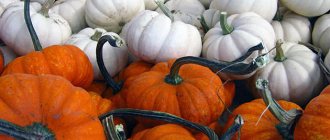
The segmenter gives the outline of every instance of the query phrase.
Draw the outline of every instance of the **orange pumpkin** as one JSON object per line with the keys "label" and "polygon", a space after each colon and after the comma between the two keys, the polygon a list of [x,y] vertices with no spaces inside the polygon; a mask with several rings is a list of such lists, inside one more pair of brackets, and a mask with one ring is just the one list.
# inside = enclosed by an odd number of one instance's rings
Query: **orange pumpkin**
{"label": "orange pumpkin", "polygon": [[93,103],[96,107],[97,113],[99,115],[101,115],[115,108],[115,107],[111,101],[107,99],[101,97],[98,93],[92,92],[91,91],[89,92],[92,98]]}
{"label": "orange pumpkin", "polygon": [[[61,77],[52,75],[42,75],[18,74],[13,74],[0,77],[0,120],[5,120],[28,129],[38,129],[43,131],[49,129],[48,134],[54,134],[57,140],[72,139],[105,139],[105,137],[101,123],[98,118],[98,115],[89,93],[82,89],[74,86],[67,80]],[[0,139],[9,139],[9,136],[0,135]],[[0,127],[3,127],[3,123],[0,123]]]}
{"label": "orange pumpkin", "polygon": [[330,135],[329,131],[330,127],[330,114],[329,116],[330,108],[329,102],[330,100],[330,86],[328,85],[321,93],[318,97],[316,97],[309,102],[306,107],[304,111],[304,113],[299,120],[296,126],[294,133],[294,137],[295,139],[304,140],[309,140],[314,139],[323,140],[330,139]]}

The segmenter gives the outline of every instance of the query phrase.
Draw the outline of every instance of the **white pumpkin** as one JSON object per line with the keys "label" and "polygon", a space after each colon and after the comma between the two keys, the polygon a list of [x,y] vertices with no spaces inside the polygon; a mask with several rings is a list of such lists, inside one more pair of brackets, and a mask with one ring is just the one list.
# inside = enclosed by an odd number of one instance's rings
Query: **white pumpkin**
{"label": "white pumpkin", "polygon": [[217,9],[221,11],[229,13],[228,14],[228,15],[244,13],[245,12],[254,12],[258,14],[270,22],[273,18],[275,14],[277,9],[277,5],[278,1],[276,0],[213,0],[210,5],[210,8],[215,9]]}
{"label": "white pumpkin", "polygon": [[[300,44],[287,42],[282,44],[279,41],[278,45],[283,49],[278,49],[270,54],[271,59],[269,63],[263,68],[257,71],[253,77],[249,84],[255,84],[257,79],[267,79],[269,82],[269,87],[271,92],[274,99],[279,100],[284,100],[291,101],[300,105],[306,105],[309,101],[311,99],[320,93],[324,86],[323,83],[325,79],[323,74],[318,64],[318,56],[305,46]],[[255,89],[254,86],[248,86],[252,88],[252,92],[255,97],[260,97],[259,90]]]}
{"label": "white pumpkin", "polygon": [[97,28],[97,27],[106,29],[108,31],[119,33],[124,25],[128,22],[141,11],[145,10],[144,0],[87,0],[85,10],[85,15],[86,21],[89,26],[93,28]]}
{"label": "white pumpkin", "polygon": [[204,6],[204,7],[208,9],[210,5],[210,3],[214,0],[199,0]]}
{"label": "white pumpkin", "polygon": [[[269,22],[264,19],[258,15],[252,12],[247,12],[242,14],[229,16],[226,21],[226,13],[222,11],[221,15],[223,15],[223,19],[214,27],[209,30],[204,37],[203,41],[203,45],[202,56],[208,59],[213,60],[229,61],[233,61],[237,59],[243,55],[252,47],[262,42],[266,50],[264,51],[272,49],[275,45],[275,34],[273,29]],[[220,76],[225,79],[231,79],[235,80],[240,79],[245,79],[253,75],[253,73],[246,75],[228,75],[220,72]],[[250,58],[246,61],[250,61],[255,58],[257,54],[250,56]],[[232,27],[233,29],[224,28],[226,27]],[[220,23],[224,23],[222,25],[220,28]]]}
{"label": "white pumpkin", "polygon": [[1,0],[0,3],[0,17],[1,15],[7,6],[12,3],[20,1],[18,0]]}
{"label": "white pumpkin", "polygon": [[205,10],[202,15],[204,19],[205,23],[209,29],[214,27],[220,20],[220,11],[216,9],[207,9],[209,10]]}
{"label": "white pumpkin", "polygon": [[280,39],[285,41],[296,42],[306,42],[306,43],[310,42],[311,38],[311,24],[308,18],[305,17],[297,14],[290,11],[286,11],[282,8],[271,23],[274,29],[276,37],[276,41]]}
{"label": "white pumpkin", "polygon": [[[18,2],[9,5],[6,10],[0,18],[0,37],[4,42],[7,45],[18,55],[24,55],[35,50],[26,24],[24,18],[23,2]],[[30,4],[30,12],[32,23],[37,34],[39,38],[40,42],[43,47],[47,47],[51,45],[62,44],[70,37],[71,33],[71,29],[67,21],[57,14],[52,12],[48,12],[48,16],[44,15],[40,12],[41,6],[39,3],[35,2]]]}
{"label": "white pumpkin", "polygon": [[4,57],[4,66],[5,66],[17,57],[17,55],[7,46],[3,44],[0,44],[0,50],[1,50]]}
{"label": "white pumpkin", "polygon": [[171,19],[164,15],[153,11],[145,10],[131,20],[131,22],[126,27],[124,35],[128,46],[129,51],[135,56],[145,61],[154,63],[157,62],[166,61],[172,58],[177,58],[185,56],[199,56],[201,52],[202,44],[201,37],[198,31],[194,26],[184,23],[180,21],[171,21]]}
{"label": "white pumpkin", "polygon": [[103,48],[103,60],[108,72],[111,76],[114,76],[126,66],[128,61],[128,51],[123,40],[121,40],[119,36],[115,33],[111,32],[107,32],[106,30],[99,28],[94,29],[90,28],[85,28],[76,34],[72,35],[66,42],[66,44],[71,44],[76,46],[85,52],[93,66],[94,74],[94,79],[96,80],[100,80],[102,79],[102,75],[100,71],[97,63],[96,54],[96,50],[97,42],[101,36],[106,35],[110,35],[117,38],[122,42],[122,46],[117,47],[113,47],[108,43],[105,44]]}
{"label": "white pumpkin", "polygon": [[[144,0],[145,5],[145,9],[148,10],[154,10],[158,8],[157,3],[156,5],[155,0]],[[158,0],[163,3],[166,1],[164,0]]]}
{"label": "white pumpkin", "polygon": [[312,32],[312,36],[313,44],[317,47],[321,48],[324,55],[325,55],[329,52],[330,44],[330,14],[325,14],[317,19],[314,25],[313,31]]}
{"label": "white pumpkin", "polygon": [[289,9],[301,15],[309,17],[318,16],[319,16],[329,11],[330,9],[330,1],[328,0],[281,0],[281,4],[283,5]]}
{"label": "white pumpkin", "polygon": [[[200,23],[200,18],[202,14],[205,10],[204,6],[197,0],[170,0],[164,4],[170,10],[174,17],[174,20],[179,20],[184,22],[185,23],[193,25],[199,29],[202,35],[204,34],[202,31],[202,27]],[[156,11],[160,13],[163,13],[161,9],[159,7]]]}

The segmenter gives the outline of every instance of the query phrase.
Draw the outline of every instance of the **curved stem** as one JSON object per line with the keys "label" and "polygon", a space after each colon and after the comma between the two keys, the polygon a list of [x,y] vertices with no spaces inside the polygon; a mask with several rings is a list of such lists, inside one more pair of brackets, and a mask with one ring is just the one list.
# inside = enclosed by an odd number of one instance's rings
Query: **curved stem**
{"label": "curved stem", "polygon": [[205,20],[204,16],[202,15],[201,14],[200,22],[202,26],[205,33],[207,33],[210,29]]}
{"label": "curved stem", "polygon": [[274,60],[278,62],[282,62],[286,60],[286,58],[283,51],[282,47],[283,43],[283,42],[281,39],[277,41],[276,44],[276,57],[275,55]]}
{"label": "curved stem", "polygon": [[243,124],[244,124],[244,120],[242,116],[241,115],[237,115],[235,118],[233,123],[232,126],[230,126],[226,132],[222,135],[220,139],[223,140],[231,140],[235,133],[239,132],[239,136],[238,136],[239,138],[237,139],[240,139],[240,130]]}
{"label": "curved stem", "polygon": [[227,12],[221,12],[220,15],[220,25],[223,32],[223,35],[226,35],[232,33],[234,29],[233,26],[229,25],[227,21]]}
{"label": "curved stem", "polygon": [[35,31],[31,20],[30,13],[30,0],[25,0],[24,5],[24,18],[28,29],[31,37],[32,41],[33,42],[35,51],[40,51],[42,50],[42,46],[41,45],[38,37]]}
{"label": "curved stem", "polygon": [[281,123],[276,126],[281,134],[285,139],[291,139],[290,132],[292,132],[294,128],[294,125],[297,119],[302,115],[302,111],[301,110],[293,109],[289,111],[284,110],[277,102],[277,101],[272,98],[271,91],[269,90],[268,81],[263,79],[258,79],[256,83],[257,88],[262,91],[262,97],[267,107],[269,104],[269,109],[272,113],[280,122]]}
{"label": "curved stem", "polygon": [[172,23],[174,21],[174,17],[170,10],[165,6],[165,4],[158,0],[154,0],[155,2],[164,14],[171,19]]}
{"label": "curved stem", "polygon": [[[179,58],[175,61],[171,68],[170,73],[170,74],[166,76],[165,80],[167,83],[176,85],[181,83],[179,82],[181,82],[179,74],[179,70],[183,65],[188,64],[196,64],[207,67],[213,71],[214,72],[216,72],[221,71],[221,72],[234,74],[241,75],[248,74],[263,66],[267,63],[268,63],[268,56],[266,55],[260,55],[250,63],[247,64],[240,61],[227,62],[223,61],[214,61],[208,60],[204,58],[188,56]],[[245,60],[242,58],[246,58],[253,53],[250,52],[256,51],[264,47],[262,45],[261,43],[256,46],[252,47],[247,53],[247,55],[243,55],[240,59],[239,57],[238,60]]]}
{"label": "curved stem", "polygon": [[49,13],[48,15],[49,11],[50,7],[51,8],[55,1],[56,0],[47,0],[43,5],[42,3],[42,7],[40,11],[41,14],[46,17],[49,17]]}
{"label": "curved stem", "polygon": [[195,129],[202,132],[209,137],[210,140],[218,140],[218,138],[214,131],[207,127],[199,124],[188,121],[174,115],[167,113],[155,111],[142,110],[132,109],[117,109],[116,110],[112,110],[112,111],[107,113],[100,116],[99,119],[102,120],[110,116],[121,117],[127,116],[136,117],[144,117],[167,122],[172,123],[178,124],[191,128]]}
{"label": "curved stem", "polygon": [[89,38],[94,41],[98,41],[102,36],[103,33],[101,33],[103,32],[97,29],[95,29],[95,33]]}
{"label": "curved stem", "polygon": [[35,123],[30,126],[24,127],[22,127],[12,123],[5,120],[0,119],[0,134],[2,134],[10,136],[15,138],[16,139],[31,139],[35,140],[40,139],[51,140],[55,140],[55,137],[53,133],[51,132],[44,126],[39,123]]}
{"label": "curved stem", "polygon": [[104,127],[105,132],[107,139],[112,140],[126,140],[126,135],[124,130],[122,124],[118,125],[115,125],[113,120],[113,116],[108,116],[110,117],[107,117],[102,120],[101,119],[102,123],[102,124]]}
{"label": "curved stem", "polygon": [[97,44],[96,51],[97,64],[98,64],[100,71],[102,75],[106,81],[108,85],[112,88],[114,93],[115,93],[119,92],[122,87],[122,85],[121,84],[117,84],[112,78],[110,74],[108,72],[104,64],[103,57],[103,47],[106,42],[109,42],[110,45],[114,47],[118,47],[117,41],[118,41],[115,37],[108,35],[103,35],[99,40]]}

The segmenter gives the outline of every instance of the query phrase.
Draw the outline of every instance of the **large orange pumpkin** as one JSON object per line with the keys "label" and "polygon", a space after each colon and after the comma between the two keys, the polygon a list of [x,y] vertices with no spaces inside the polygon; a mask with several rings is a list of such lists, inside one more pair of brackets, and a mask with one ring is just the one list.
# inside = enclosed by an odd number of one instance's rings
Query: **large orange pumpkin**
{"label": "large orange pumpkin", "polygon": [[330,114],[329,116],[330,108],[330,86],[327,86],[321,93],[318,97],[316,97],[309,102],[306,107],[304,111],[304,113],[299,120],[296,126],[294,133],[294,137],[295,139],[304,140],[309,140],[314,139],[323,140],[330,139]]}
{"label": "large orange pumpkin", "polygon": [[[11,74],[0,77],[0,119],[8,121],[22,127],[26,127],[30,126],[30,129],[36,129],[38,126],[43,131],[47,129],[51,132],[48,133],[55,135],[56,139],[60,140],[81,139],[105,139],[103,128],[98,118],[98,115],[89,93],[81,88],[73,86],[69,81],[61,77],[52,75],[44,75],[16,74]],[[9,139],[9,136],[0,135],[0,139]],[[2,127],[3,123],[0,123],[0,127]]]}

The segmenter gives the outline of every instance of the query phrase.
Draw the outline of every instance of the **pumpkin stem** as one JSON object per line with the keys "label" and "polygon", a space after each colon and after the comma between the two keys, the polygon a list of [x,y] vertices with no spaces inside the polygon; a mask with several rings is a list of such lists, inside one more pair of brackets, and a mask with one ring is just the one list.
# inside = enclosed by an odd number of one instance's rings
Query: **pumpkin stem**
{"label": "pumpkin stem", "polygon": [[233,26],[229,25],[227,21],[227,12],[221,12],[220,15],[220,25],[224,36],[225,35],[232,33],[234,29]]}
{"label": "pumpkin stem", "polygon": [[217,72],[220,71],[226,73],[230,73],[239,75],[243,75],[248,74],[265,65],[268,63],[268,55],[264,54],[265,55],[261,55],[256,58],[251,62],[247,64],[240,61],[244,61],[247,57],[251,55],[253,51],[255,51],[259,50],[263,48],[263,46],[261,43],[253,47],[244,55],[236,60],[232,62],[218,61],[214,61],[208,60],[204,58],[189,56],[178,58],[171,67],[170,74],[166,76],[165,81],[166,82],[170,84],[174,84],[175,85],[180,84],[182,81],[179,76],[179,70],[183,65],[188,64],[196,64],[207,67],[213,71],[213,72]]}
{"label": "pumpkin stem", "polygon": [[95,33],[89,38],[94,41],[98,41],[102,36],[103,32],[98,29],[95,29]]}
{"label": "pumpkin stem", "polygon": [[47,0],[42,6],[40,12],[42,15],[48,18],[49,17],[49,13],[48,15],[49,11],[49,10],[53,5],[55,1],[56,0]]}
{"label": "pumpkin stem", "polygon": [[40,51],[42,50],[42,46],[41,45],[38,37],[35,31],[31,20],[30,13],[30,0],[25,0],[24,5],[24,18],[28,29],[31,37],[32,41],[33,42],[35,51]]}
{"label": "pumpkin stem", "polygon": [[202,26],[205,33],[207,33],[210,29],[205,20],[204,16],[202,15],[201,14],[200,22]]}
{"label": "pumpkin stem", "polygon": [[283,43],[283,40],[279,39],[276,43],[276,57],[275,55],[274,60],[278,62],[282,62],[286,60],[286,58],[283,51],[282,47]]}
{"label": "pumpkin stem", "polygon": [[96,51],[97,64],[98,64],[100,71],[102,75],[106,81],[108,85],[112,88],[113,92],[114,93],[115,93],[119,92],[122,87],[122,83],[117,84],[112,78],[110,74],[108,72],[104,64],[103,57],[103,47],[106,42],[109,42],[110,45],[114,47],[120,47],[124,44],[122,39],[111,35],[103,35],[99,40],[97,44]]}
{"label": "pumpkin stem", "polygon": [[165,6],[165,4],[158,0],[154,0],[155,2],[164,14],[171,19],[172,23],[174,21],[174,17],[170,10]]}
{"label": "pumpkin stem", "polygon": [[293,137],[290,132],[292,132],[294,128],[294,125],[297,119],[302,115],[302,111],[301,110],[293,109],[289,111],[284,110],[277,102],[277,101],[272,98],[271,92],[269,89],[269,82],[266,80],[262,79],[258,79],[256,82],[256,85],[258,89],[262,91],[262,97],[267,107],[268,105],[269,107],[269,109],[272,113],[280,122],[276,127],[281,134],[284,139],[290,139]]}
{"label": "pumpkin stem", "polygon": [[107,117],[102,120],[101,119],[102,123],[103,127],[104,125],[104,129],[107,139],[116,140],[126,140],[126,137],[125,132],[123,128],[123,124],[115,125],[113,120],[113,116],[112,115],[108,117]]}
{"label": "pumpkin stem", "polygon": [[238,139],[240,139],[240,130],[243,124],[244,124],[244,120],[242,116],[241,115],[237,115],[235,118],[233,123],[221,137],[220,139],[223,140],[231,140],[234,135],[234,134],[238,132],[239,134]]}
{"label": "pumpkin stem", "polygon": [[41,124],[39,123],[33,123],[33,124],[29,126],[23,127],[17,125],[2,119],[0,119],[0,134],[2,134],[10,136],[15,138],[16,139],[31,139],[35,140],[40,139],[51,140],[55,140],[55,135],[47,128]]}
{"label": "pumpkin stem", "polygon": [[207,127],[199,124],[195,123],[189,121],[176,116],[168,113],[156,111],[143,110],[133,109],[116,109],[102,115],[99,118],[101,121],[111,116],[120,117],[128,116],[133,117],[142,117],[149,118],[157,120],[165,121],[165,122],[178,124],[197,130],[202,132],[209,137],[210,140],[218,140],[218,138],[214,131]]}

